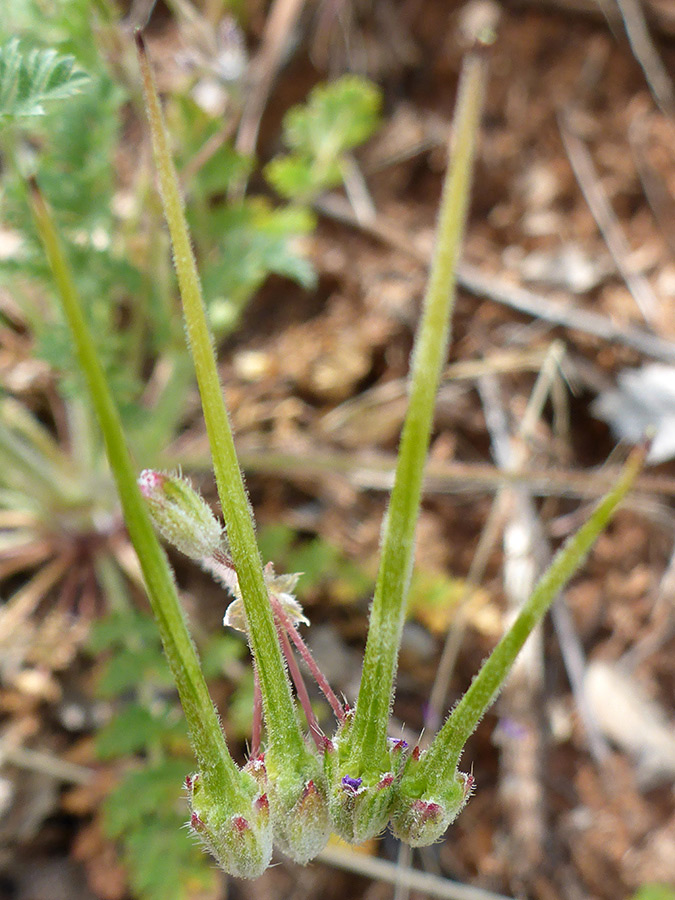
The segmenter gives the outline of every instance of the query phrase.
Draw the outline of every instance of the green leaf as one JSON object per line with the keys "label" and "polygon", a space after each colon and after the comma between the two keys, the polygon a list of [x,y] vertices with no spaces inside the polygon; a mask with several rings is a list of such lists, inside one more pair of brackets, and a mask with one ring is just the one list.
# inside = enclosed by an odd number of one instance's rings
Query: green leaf
{"label": "green leaf", "polygon": [[237,181],[246,176],[251,172],[253,165],[253,160],[235,151],[231,145],[226,143],[200,168],[195,177],[197,191],[203,196],[207,197],[214,194],[225,193],[232,183]]}
{"label": "green leaf", "polygon": [[135,641],[138,647],[149,646],[159,646],[159,638],[154,618],[129,609],[129,611],[113,613],[94,623],[87,646],[91,654],[96,655],[107,649],[127,646]]}
{"label": "green leaf", "polygon": [[145,826],[129,833],[124,840],[124,858],[129,869],[131,885],[136,895],[143,900],[189,900],[202,891],[212,893],[215,885],[216,871],[211,859],[174,823],[159,821],[149,821]]}
{"label": "green leaf", "polygon": [[122,105],[126,98],[126,92],[104,75],[93,78],[87,91],[70,102],[52,110],[44,122],[46,133],[44,150],[39,161],[38,177],[42,188],[59,214],[60,222],[75,228],[80,236],[84,230],[91,231],[97,224],[110,233],[113,227],[112,202],[116,172],[110,161],[115,157],[122,121]]}
{"label": "green leaf", "polygon": [[282,197],[306,202],[322,191],[337,185],[342,181],[344,154],[365,141],[373,134],[379,123],[381,96],[379,89],[371,82],[353,75],[347,75],[329,84],[317,86],[310,94],[306,104],[293,107],[285,116],[283,125],[284,141],[292,152],[271,161],[265,170],[266,179]]}
{"label": "green leaf", "polygon": [[104,824],[107,835],[112,838],[123,836],[126,831],[137,827],[146,817],[161,818],[179,816],[182,823],[187,819],[188,811],[187,805],[182,796],[184,780],[190,769],[190,763],[185,759],[169,758],[154,766],[147,766],[129,772],[106,799],[104,811]]}
{"label": "green leaf", "polygon": [[223,633],[212,636],[202,651],[202,668],[205,678],[209,679],[221,676],[231,668],[233,662],[240,660],[244,655],[246,648],[245,642],[231,634]]}
{"label": "green leaf", "polygon": [[632,900],[675,900],[675,889],[665,884],[651,883],[642,886],[634,895]]}
{"label": "green leaf", "polygon": [[109,759],[144,751],[152,747],[163,746],[173,743],[178,739],[187,740],[187,732],[184,720],[180,716],[175,708],[165,708],[157,712],[136,704],[129,704],[116,715],[96,736],[96,752],[101,759]]}
{"label": "green leaf", "polygon": [[168,687],[172,685],[172,681],[168,665],[157,644],[141,648],[120,648],[109,660],[105,668],[98,685],[99,696],[108,698],[117,697],[127,691],[135,690],[140,684],[148,681],[159,686]]}
{"label": "green leaf", "polygon": [[283,571],[288,569],[285,562],[287,555],[295,539],[295,531],[287,525],[281,524],[265,525],[259,530],[258,541],[262,559],[266,561],[273,561],[277,566],[277,571]]}
{"label": "green leaf", "polygon": [[285,156],[277,157],[266,166],[264,172],[266,179],[278,194],[286,199],[309,198],[323,190],[335,187],[342,181],[342,172],[338,160],[331,160],[326,162],[322,171],[317,173],[313,159],[309,156],[302,156],[295,154],[290,154]]}
{"label": "green leaf", "polygon": [[252,725],[254,698],[254,681],[252,671],[247,670],[242,680],[229,700],[227,711],[228,734],[247,740],[250,738]]}
{"label": "green leaf", "polygon": [[285,143],[295,151],[308,156],[320,156],[330,150],[331,154],[339,154],[358,146],[370,137],[378,127],[381,104],[381,94],[376,85],[355,75],[346,75],[331,83],[315,87],[310,94],[306,104],[293,107],[284,117],[283,130]]}
{"label": "green leaf", "polygon": [[222,236],[214,249],[213,258],[207,260],[203,272],[203,288],[212,326],[221,335],[232,329],[249,299],[271,273],[291,278],[305,287],[313,287],[316,281],[314,269],[298,245],[298,238],[310,232],[314,226],[314,218],[309,211],[302,209],[273,209],[264,199],[247,200],[236,207],[222,208],[213,214],[212,224]]}
{"label": "green leaf", "polygon": [[222,116],[214,117],[201,108],[190,95],[173,95],[166,109],[171,133],[175,140],[174,152],[177,171],[184,175],[192,170],[193,163],[215,139],[220,145],[192,174],[192,178],[186,181],[186,190],[189,198],[202,201],[215,194],[224,194],[230,186],[249,174],[254,166],[255,158],[240,153],[234,149],[232,142],[222,139],[223,123]]}
{"label": "green leaf", "polygon": [[141,900],[188,900],[200,889],[212,890],[214,884],[215,872],[212,861],[194,842],[187,839],[183,827],[188,816],[188,806],[183,796],[183,782],[190,765],[185,759],[167,759],[155,765],[128,773],[108,797],[104,806],[104,827],[109,837],[120,840],[134,895]]}
{"label": "green leaf", "polygon": [[45,115],[45,104],[70,97],[80,92],[89,80],[89,76],[75,66],[75,57],[61,55],[53,49],[34,49],[25,54],[20,51],[18,38],[13,38],[0,49],[0,117],[19,118]]}
{"label": "green leaf", "polygon": [[373,588],[373,578],[365,569],[344,556],[341,549],[320,537],[307,541],[296,541],[297,534],[285,525],[273,525],[261,529],[258,540],[263,559],[273,561],[278,571],[303,573],[297,589],[299,596],[304,597],[319,587],[326,586],[333,600],[340,603],[350,603],[368,594]]}
{"label": "green leaf", "polygon": [[3,0],[2,7],[3,16],[0,22],[0,44],[16,36],[31,44],[51,47],[63,54],[73,54],[79,65],[92,72],[101,68],[103,63],[93,27],[100,26],[102,21],[108,18],[103,11],[103,3],[94,3],[90,0],[61,0],[57,3],[46,3],[42,0]]}

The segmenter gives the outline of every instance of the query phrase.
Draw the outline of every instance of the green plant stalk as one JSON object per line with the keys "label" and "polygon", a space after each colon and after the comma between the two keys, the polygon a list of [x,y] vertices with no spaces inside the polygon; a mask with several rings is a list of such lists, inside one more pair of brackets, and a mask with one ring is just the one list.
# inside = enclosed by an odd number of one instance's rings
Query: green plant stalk
{"label": "green plant stalk", "polygon": [[423,477],[441,368],[445,360],[450,336],[450,319],[454,303],[455,273],[469,201],[472,167],[481,112],[487,60],[479,51],[467,57],[462,72],[452,133],[451,161],[441,200],[435,252],[424,302],[422,319],[413,355],[409,405],[401,439],[393,489],[386,518],[380,566],[376,584],[355,718],[350,738],[350,774],[357,777],[366,766],[378,766],[386,751],[387,729],[393,693],[393,684],[414,557],[415,533],[419,512]]}
{"label": "green plant stalk", "polygon": [[183,208],[179,185],[170,153],[163,115],[142,36],[138,32],[136,36],[146,105],[164,209],[170,233],[188,337],[197,377],[212,456],[215,478],[232,555],[246,611],[249,639],[259,675],[270,742],[290,758],[303,755],[305,747],[281,653],[266,588],[249,505],[235,449],[218,375],[212,339],[208,327],[200,282]]}
{"label": "green plant stalk", "polygon": [[565,544],[556,555],[511,627],[485,662],[469,688],[446,721],[423,758],[415,780],[430,787],[448,779],[455,772],[464,746],[486,711],[494,701],[516,658],[528,637],[575,572],[579,569],[597,538],[608,525],[618,505],[633,485],[643,466],[647,448],[641,447],[631,453],[616,484],[598,504],[588,520]]}
{"label": "green plant stalk", "polygon": [[218,794],[225,790],[230,802],[245,801],[247,796],[242,792],[239,770],[230,755],[203,677],[196,651],[189,635],[168,562],[155,534],[147,509],[136,482],[136,474],[125,442],[120,419],[98,358],[94,342],[84,315],[71,272],[63,252],[49,211],[36,183],[31,182],[31,200],[37,228],[56,282],[65,315],[71,331],[77,354],[105,440],[108,457],[117,485],[128,531],[140,562],[153,611],[158,624],[166,655],[175,680],[205,784]]}

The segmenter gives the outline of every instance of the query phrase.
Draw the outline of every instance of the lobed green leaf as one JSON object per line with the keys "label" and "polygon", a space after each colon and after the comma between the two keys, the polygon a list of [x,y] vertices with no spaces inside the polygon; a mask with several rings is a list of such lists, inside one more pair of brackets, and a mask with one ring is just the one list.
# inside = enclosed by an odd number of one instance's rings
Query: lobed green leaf
{"label": "lobed green leaf", "polygon": [[376,85],[355,75],[346,75],[330,83],[319,85],[312,90],[306,103],[292,108],[284,117],[283,134],[285,143],[295,151],[310,156],[320,156],[328,148],[335,154],[342,153],[361,144],[373,134],[379,123],[381,104],[381,94]]}
{"label": "lobed green leaf", "polygon": [[33,49],[24,54],[20,51],[18,38],[13,38],[0,49],[0,118],[20,118],[45,115],[45,104],[70,97],[80,92],[89,82],[89,75],[76,66],[74,57],[60,54],[55,49]]}
{"label": "lobed green leaf", "polygon": [[153,747],[175,744],[177,740],[182,740],[187,751],[187,731],[184,720],[177,712],[176,708],[165,707],[158,712],[137,704],[129,704],[99,731],[96,737],[96,752],[100,759],[108,759],[143,752]]}

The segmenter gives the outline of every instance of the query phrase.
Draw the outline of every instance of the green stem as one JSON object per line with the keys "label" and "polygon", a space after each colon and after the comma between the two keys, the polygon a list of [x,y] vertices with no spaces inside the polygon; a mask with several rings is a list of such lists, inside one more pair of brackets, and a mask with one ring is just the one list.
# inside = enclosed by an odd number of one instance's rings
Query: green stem
{"label": "green stem", "polygon": [[166,655],[175,680],[205,784],[233,799],[243,798],[238,769],[231,758],[203,677],[196,652],[189,635],[168,562],[159,544],[143,499],[136,483],[136,473],[125,442],[120,419],[98,358],[94,342],[83,312],[70,269],[64,255],[49,211],[36,183],[31,182],[31,198],[36,224],[57,285],[66,318],[70,328],[78,357],[104,437],[109,461],[116,480],[128,531],[140,562],[153,611],[157,620]]}
{"label": "green stem", "polygon": [[199,278],[183,208],[179,185],[171,157],[162,111],[142,36],[137,32],[136,36],[146,104],[165,214],[170,232],[189,343],[194,363],[213,460],[214,471],[229,542],[246,611],[249,639],[259,674],[270,741],[290,758],[294,752],[301,755],[305,746],[296,716],[290,686],[283,663],[263,575],[250,508],[236,454],[232,434],[223,400],[212,340],[208,327]]}
{"label": "green stem", "polygon": [[509,630],[499,642],[438,734],[423,760],[417,778],[420,782],[432,785],[445,779],[456,770],[463,747],[494,700],[523,644],[572,576],[581,565],[598,536],[606,528],[618,505],[632,486],[643,466],[646,453],[645,448],[639,448],[631,453],[615,486],[599,503],[586,523],[566,543],[553,560],[549,568],[536,585],[532,594]]}
{"label": "green stem", "polygon": [[419,510],[423,477],[441,368],[446,357],[450,334],[450,319],[454,302],[455,273],[468,206],[472,166],[481,112],[486,69],[485,56],[479,52],[467,56],[462,72],[452,133],[451,162],[442,195],[435,252],[424,302],[422,319],[414,350],[410,382],[410,400],[401,440],[393,489],[386,519],[381,560],[375,591],[354,724],[351,734],[350,773],[355,776],[366,766],[379,765],[386,749],[387,728],[393,692],[393,684],[414,556],[415,533]]}

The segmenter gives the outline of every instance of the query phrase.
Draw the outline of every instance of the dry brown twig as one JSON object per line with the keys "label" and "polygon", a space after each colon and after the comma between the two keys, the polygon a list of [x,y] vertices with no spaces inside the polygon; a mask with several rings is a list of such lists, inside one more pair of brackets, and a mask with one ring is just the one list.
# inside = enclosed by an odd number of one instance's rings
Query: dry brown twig
{"label": "dry brown twig", "polygon": [[637,0],[616,0],[633,53],[642,68],[648,85],[654,98],[664,115],[672,119],[675,114],[675,90],[671,79],[652,40],[641,3]]}
{"label": "dry brown twig", "polygon": [[[435,733],[441,723],[442,715],[445,708],[447,693],[467,625],[467,601],[473,588],[482,582],[489,557],[505,525],[511,503],[508,490],[500,486],[494,499],[474,553],[466,580],[467,588],[457,607],[457,611],[447,635],[428,702],[425,725],[430,734]],[[558,342],[554,342],[549,348],[541,363],[540,371],[518,432],[519,441],[524,445],[530,435],[556,379],[564,352],[564,347]],[[522,470],[524,466],[513,466],[511,470]]]}
{"label": "dry brown twig", "polygon": [[275,78],[283,61],[284,53],[288,45],[289,37],[297,22],[305,0],[275,0],[266,21],[260,50],[251,65],[252,84],[243,109],[235,142],[236,151],[249,156],[255,152],[261,119]]}
{"label": "dry brown twig", "polygon": [[[571,469],[542,469],[530,468],[525,472],[503,473],[492,464],[432,461],[426,470],[424,491],[431,494],[460,493],[468,490],[495,491],[505,482],[527,485],[529,491],[537,496],[553,496],[597,498],[609,489],[617,477],[618,467],[607,466],[591,471],[579,471]],[[386,491],[391,490],[395,461],[391,454],[363,455],[338,451],[313,450],[311,457],[297,454],[292,447],[263,448],[254,441],[241,441],[237,446],[243,468],[248,472],[279,473],[304,480],[331,476],[344,478],[361,490]],[[660,509],[654,498],[675,498],[675,478],[657,475],[641,475],[631,497],[624,502],[624,507],[641,510],[646,513],[657,514]],[[180,443],[163,457],[167,467],[182,465],[197,473],[207,465],[203,435]]]}
{"label": "dry brown twig", "polygon": [[[466,291],[476,296],[484,297],[518,312],[555,325],[589,334],[609,342],[613,341],[624,345],[652,358],[675,363],[675,343],[631,326],[620,326],[609,318],[592,311],[581,309],[570,302],[552,301],[542,295],[509,283],[502,278],[486,275],[470,264],[463,262],[458,266],[457,276],[458,282]],[[392,222],[380,216],[374,224],[364,225],[359,222],[347,202],[337,194],[329,194],[319,199],[314,205],[319,213],[348,225],[359,228],[374,237],[396,248],[422,265],[427,266],[429,261],[429,253],[417,247],[412,239]]]}
{"label": "dry brown twig", "polygon": [[[672,255],[675,256],[675,202],[666,185],[663,175],[649,161],[647,149],[648,139],[647,114],[646,110],[641,110],[632,118],[628,131],[628,137],[637,173],[639,177],[645,197],[651,209],[662,235],[666,241]],[[675,123],[670,129],[675,135]]]}
{"label": "dry brown twig", "polygon": [[591,156],[585,144],[575,133],[572,124],[570,110],[559,112],[558,124],[565,149],[580,188],[609,250],[615,264],[642,315],[651,326],[657,325],[660,304],[647,279],[639,273],[632,270],[627,261],[630,255],[631,250],[602,186]]}
{"label": "dry brown twig", "polygon": [[399,868],[396,864],[347,849],[343,849],[329,846],[318,855],[318,861],[379,881],[392,884],[402,884],[431,897],[441,898],[441,900],[509,900],[511,899],[480,888],[462,884],[431,874],[408,868]]}
{"label": "dry brown twig", "polygon": [[[520,894],[533,872],[541,870],[544,856],[545,824],[542,776],[543,743],[541,715],[541,698],[543,682],[543,656],[541,631],[539,627],[529,638],[504,687],[499,702],[500,728],[497,733],[500,755],[499,793],[506,822],[504,832],[511,875],[516,880]],[[504,488],[508,511],[503,531],[504,563],[504,587],[507,600],[509,620],[514,619],[530,595],[535,583],[545,566],[541,551],[541,525],[526,488]],[[524,467],[529,457],[526,440],[512,440],[497,378],[485,375],[478,385],[496,463],[505,470]],[[542,411],[544,395],[535,389],[519,429],[521,434],[535,423]],[[543,372],[538,383],[544,383]]]}

